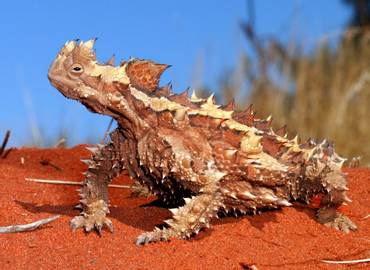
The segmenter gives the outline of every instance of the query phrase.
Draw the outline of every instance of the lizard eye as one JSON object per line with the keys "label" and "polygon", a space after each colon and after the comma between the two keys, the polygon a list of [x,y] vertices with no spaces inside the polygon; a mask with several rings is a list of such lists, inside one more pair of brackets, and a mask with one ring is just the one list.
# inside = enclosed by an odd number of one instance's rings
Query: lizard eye
{"label": "lizard eye", "polygon": [[82,73],[83,71],[84,70],[82,65],[77,63],[75,64],[73,64],[70,69],[70,72],[77,75]]}

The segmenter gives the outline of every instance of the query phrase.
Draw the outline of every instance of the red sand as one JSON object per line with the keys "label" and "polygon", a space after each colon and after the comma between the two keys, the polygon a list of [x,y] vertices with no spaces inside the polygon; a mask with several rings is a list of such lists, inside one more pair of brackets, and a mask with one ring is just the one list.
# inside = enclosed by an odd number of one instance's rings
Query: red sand
{"label": "red sand", "polygon": [[[61,218],[35,231],[30,232],[0,235],[0,261],[1,269],[234,269],[242,269],[242,265],[253,264],[262,269],[370,269],[370,263],[364,263],[350,266],[340,265],[330,265],[320,262],[321,259],[344,260],[370,258],[370,218],[364,219],[370,212],[370,169],[348,169],[349,177],[349,194],[354,203],[342,209],[359,227],[358,231],[347,235],[321,225],[314,220],[314,211],[306,206],[287,207],[280,210],[266,212],[256,216],[246,216],[239,218],[228,217],[213,221],[213,227],[200,233],[189,241],[175,240],[165,243],[157,243],[139,247],[135,245],[135,238],[144,231],[151,230],[170,216],[169,210],[153,206],[142,206],[155,199],[134,198],[130,197],[130,190],[110,188],[110,197],[112,206],[110,215],[115,227],[114,235],[105,230],[100,238],[96,233],[85,234],[82,230],[72,233],[69,228],[69,220],[79,212],[72,207],[79,201],[75,186],[43,184],[26,182],[24,177],[72,180],[82,180],[82,173],[86,168],[78,159],[90,156],[82,145],[71,149],[25,149],[13,150],[6,159],[0,160],[0,226],[27,223],[59,213]],[[46,159],[61,168],[61,171],[39,162]],[[114,183],[131,183],[125,176],[114,179]],[[24,164],[20,164],[23,156]]]}

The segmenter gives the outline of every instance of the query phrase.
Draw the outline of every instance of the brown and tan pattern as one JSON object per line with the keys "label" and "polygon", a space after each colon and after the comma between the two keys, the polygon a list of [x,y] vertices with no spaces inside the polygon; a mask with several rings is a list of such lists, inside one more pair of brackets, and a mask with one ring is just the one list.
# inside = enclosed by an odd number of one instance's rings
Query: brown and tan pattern
{"label": "brown and tan pattern", "polygon": [[52,84],[65,96],[79,101],[93,112],[111,116],[117,121],[118,127],[111,135],[111,143],[91,149],[93,157],[85,162],[89,165],[84,186],[80,191],[82,212],[70,222],[73,229],[83,227],[87,232],[95,228],[99,233],[104,225],[113,230],[112,224],[106,216],[108,209],[107,184],[124,169],[135,179],[168,204],[178,206],[172,210],[173,218],[165,221],[167,226],[142,234],[137,240],[137,244],[167,240],[172,237],[187,238],[210,225],[211,219],[221,212],[244,214],[291,205],[293,201],[308,202],[316,194],[324,195],[317,215],[321,223],[345,232],[356,229],[355,225],[345,216],[335,211],[339,206],[350,201],[346,194],[346,176],[340,171],[344,160],[335,153],[332,145],[326,141],[319,143],[312,140],[300,144],[298,138],[288,139],[283,129],[275,132],[271,129],[271,117],[265,120],[257,119],[251,108],[241,112],[234,112],[233,103],[223,106],[215,104],[213,95],[206,99],[198,98],[194,92],[190,98],[187,91],[182,94],[173,94],[170,86],[158,87],[159,77],[167,66],[144,60],[132,60],[113,67],[111,60],[107,65],[97,63],[93,49],[94,39],[86,42],[69,41],[65,44],[50,67],[48,76]]}

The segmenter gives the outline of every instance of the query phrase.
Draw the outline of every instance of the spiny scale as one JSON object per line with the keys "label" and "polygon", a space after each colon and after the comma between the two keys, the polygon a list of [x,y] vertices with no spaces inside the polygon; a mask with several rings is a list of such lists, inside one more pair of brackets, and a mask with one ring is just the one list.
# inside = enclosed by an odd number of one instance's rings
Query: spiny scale
{"label": "spiny scale", "polygon": [[328,226],[347,232],[357,228],[348,218],[336,211],[338,207],[349,200],[346,194],[346,176],[340,172],[344,161],[335,152],[332,145],[326,141],[318,144],[310,140],[300,145],[298,136],[291,140],[286,137],[286,127],[273,131],[271,127],[272,117],[258,120],[251,106],[240,112],[235,112],[234,100],[224,106],[217,105],[213,95],[205,99],[198,97],[194,90],[189,98],[189,88],[180,94],[173,94],[171,84],[159,87],[160,76],[170,66],[134,58],[115,67],[113,59],[104,64],[98,63],[93,48],[94,40],[86,42],[67,42],[51,65],[48,75],[51,82],[64,96],[77,100],[94,112],[108,115],[117,121],[117,128],[111,135],[111,143],[88,149],[92,152],[92,160],[84,161],[89,167],[81,193],[82,213],[71,221],[72,228],[84,227],[87,231],[96,228],[99,232],[104,225],[112,229],[112,222],[105,217],[109,212],[107,186],[111,179],[126,169],[131,177],[172,207],[173,218],[165,221],[167,227],[144,233],[137,239],[137,244],[168,240],[172,237],[187,239],[204,228],[208,228],[212,219],[221,211],[243,214],[257,212],[261,209],[273,209],[289,205],[296,200],[307,202],[314,194],[323,193],[323,199],[317,213],[319,221]]}

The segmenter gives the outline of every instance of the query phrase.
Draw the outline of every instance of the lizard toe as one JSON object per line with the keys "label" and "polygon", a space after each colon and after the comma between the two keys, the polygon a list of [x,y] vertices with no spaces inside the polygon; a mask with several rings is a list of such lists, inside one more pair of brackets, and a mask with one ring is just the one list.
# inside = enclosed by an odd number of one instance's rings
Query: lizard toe
{"label": "lizard toe", "polygon": [[85,232],[89,232],[94,229],[95,229],[100,235],[103,228],[106,227],[109,231],[113,232],[113,225],[110,219],[109,219],[104,216],[90,215],[82,215],[74,217],[70,222],[70,225],[73,231],[74,231],[79,228],[84,228]]}
{"label": "lizard toe", "polygon": [[158,229],[155,230],[151,232],[147,232],[143,233],[138,237],[136,241],[136,245],[142,245],[153,242],[157,242],[163,240],[168,240],[164,238],[163,235],[162,231]]}
{"label": "lizard toe", "polygon": [[328,227],[330,227],[343,232],[345,233],[349,233],[351,231],[355,231],[357,230],[357,226],[346,216],[342,214],[340,214],[334,219],[324,224]]}
{"label": "lizard toe", "polygon": [[136,241],[136,245],[143,245],[151,242],[155,242],[159,240],[155,238],[152,233],[148,232],[146,233],[144,233],[139,236]]}

